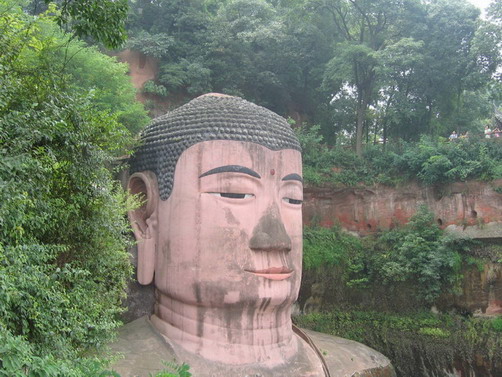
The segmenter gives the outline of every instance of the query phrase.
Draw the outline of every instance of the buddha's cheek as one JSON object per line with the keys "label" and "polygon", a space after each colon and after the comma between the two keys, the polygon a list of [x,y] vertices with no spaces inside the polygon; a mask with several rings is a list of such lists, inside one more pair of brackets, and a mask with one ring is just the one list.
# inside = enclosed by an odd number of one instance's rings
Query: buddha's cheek
{"label": "buddha's cheek", "polygon": [[246,230],[229,227],[205,226],[200,234],[201,245],[205,245],[199,252],[197,263],[197,274],[192,280],[192,289],[199,305],[216,307],[231,306],[248,310],[252,307],[263,310],[270,309],[279,306],[291,304],[296,300],[298,289],[299,279],[298,270],[289,278],[281,281],[273,280],[257,276],[249,271],[255,269],[257,253],[248,248],[249,236]]}
{"label": "buddha's cheek", "polygon": [[238,304],[245,300],[256,300],[258,292],[258,283],[245,269],[252,263],[251,252],[247,246],[248,240],[248,234],[241,229],[228,227],[215,226],[205,226],[200,235],[201,247],[197,263],[199,267],[197,279],[193,283],[193,289],[198,292],[200,300],[199,304],[215,306]]}

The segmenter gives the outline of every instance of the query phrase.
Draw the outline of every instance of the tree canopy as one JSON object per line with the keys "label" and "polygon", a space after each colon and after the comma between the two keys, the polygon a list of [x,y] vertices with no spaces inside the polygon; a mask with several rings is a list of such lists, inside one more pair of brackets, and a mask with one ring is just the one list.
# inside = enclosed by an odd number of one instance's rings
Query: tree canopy
{"label": "tree canopy", "polygon": [[25,10],[32,14],[39,14],[46,11],[50,4],[54,4],[51,9],[54,13],[54,20],[62,29],[73,37],[82,39],[87,38],[96,43],[100,43],[109,48],[118,48],[122,46],[127,38],[125,27],[129,8],[127,0],[21,0],[15,2],[19,5],[23,5]]}
{"label": "tree canopy", "polygon": [[126,247],[129,243],[125,213],[130,205],[111,169],[116,155],[124,153],[134,142],[128,126],[134,131],[148,120],[144,109],[134,102],[134,91],[126,74],[126,66],[118,63],[60,30],[57,24],[58,10],[54,4],[34,18],[21,8],[21,2],[13,0],[0,0],[0,172],[0,376],[98,376],[103,369],[103,358],[95,356],[97,350],[111,338],[113,329],[119,325],[118,315],[131,268]]}
{"label": "tree canopy", "polygon": [[131,17],[128,27],[131,38],[128,45],[160,60],[160,72],[153,88],[168,98],[191,98],[206,91],[216,91],[243,96],[297,121],[320,125],[325,140],[331,143],[350,141],[361,156],[363,142],[392,139],[418,140],[421,135],[444,135],[454,129],[458,132],[478,131],[491,116],[494,105],[501,105],[500,78],[501,48],[500,6],[494,1],[488,11],[488,20],[481,20],[479,10],[465,0],[418,1],[414,0],[225,0],[159,1],[139,0],[131,3]]}

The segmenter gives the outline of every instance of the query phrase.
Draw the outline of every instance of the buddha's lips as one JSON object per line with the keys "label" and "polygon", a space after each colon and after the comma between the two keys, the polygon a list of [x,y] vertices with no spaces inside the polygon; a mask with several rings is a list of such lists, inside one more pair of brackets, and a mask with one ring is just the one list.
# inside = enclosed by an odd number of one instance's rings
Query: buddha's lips
{"label": "buddha's lips", "polygon": [[293,274],[292,270],[285,267],[272,267],[270,268],[258,270],[245,270],[248,272],[252,273],[257,276],[263,277],[267,279],[274,280],[283,280],[288,278]]}

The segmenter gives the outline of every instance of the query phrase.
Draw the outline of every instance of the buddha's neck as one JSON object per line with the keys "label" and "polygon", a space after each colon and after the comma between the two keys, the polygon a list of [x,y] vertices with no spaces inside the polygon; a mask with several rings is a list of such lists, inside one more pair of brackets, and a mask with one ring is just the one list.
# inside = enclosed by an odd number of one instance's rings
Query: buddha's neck
{"label": "buddha's neck", "polygon": [[187,304],[176,300],[164,295],[157,291],[157,301],[155,307],[155,313],[152,317],[152,322],[159,332],[189,352],[199,355],[206,359],[235,365],[253,363],[272,366],[284,363],[297,353],[296,338],[292,335],[291,308],[289,304],[271,308],[266,305],[248,305],[232,306],[221,308],[211,308]]}

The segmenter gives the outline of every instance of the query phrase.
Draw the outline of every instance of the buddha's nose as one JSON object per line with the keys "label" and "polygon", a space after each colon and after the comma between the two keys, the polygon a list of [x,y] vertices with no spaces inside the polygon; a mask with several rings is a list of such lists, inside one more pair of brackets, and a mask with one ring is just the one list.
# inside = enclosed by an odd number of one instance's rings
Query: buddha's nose
{"label": "buddha's nose", "polygon": [[286,231],[278,210],[275,206],[271,206],[260,219],[254,230],[249,244],[251,249],[255,251],[282,251],[289,252],[291,249],[291,240]]}

